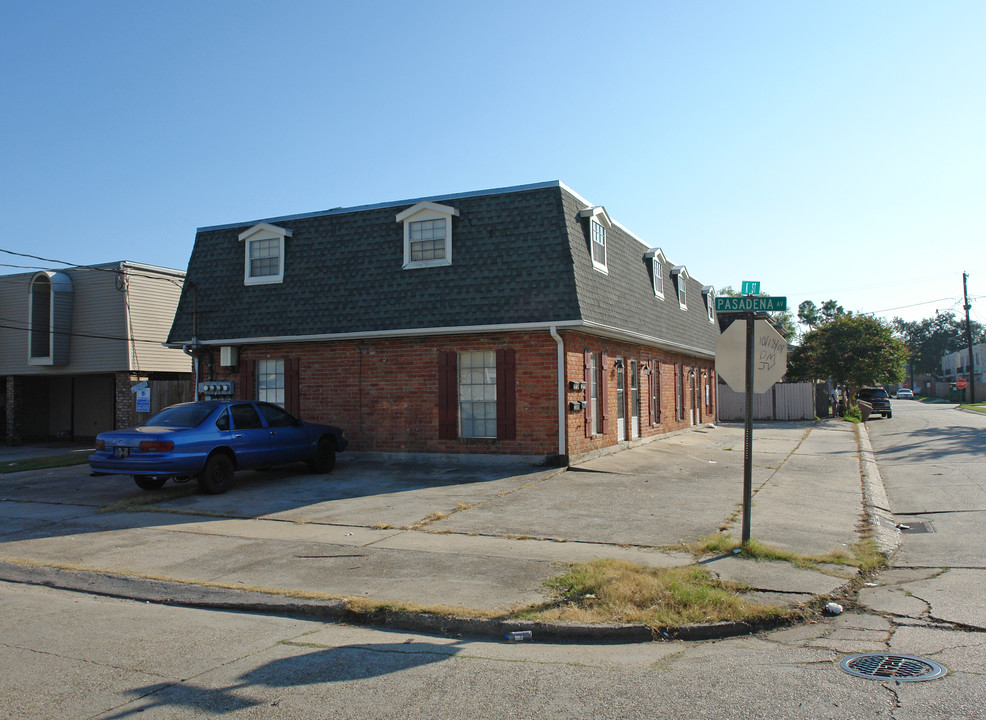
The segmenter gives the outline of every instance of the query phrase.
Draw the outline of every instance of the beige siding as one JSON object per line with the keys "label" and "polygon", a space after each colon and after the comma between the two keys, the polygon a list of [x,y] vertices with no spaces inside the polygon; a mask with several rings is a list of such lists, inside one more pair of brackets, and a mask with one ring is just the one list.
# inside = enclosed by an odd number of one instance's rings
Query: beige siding
{"label": "beige siding", "polygon": [[[29,287],[33,272],[0,277],[0,346],[0,375],[59,375],[118,372],[191,372],[190,360],[180,349],[169,349],[162,346],[170,329],[180,293],[181,273],[130,263],[112,263],[90,268],[71,268],[63,271],[71,277],[73,284],[72,338],[69,364],[60,366],[28,365]],[[131,338],[149,342],[131,342]]]}
{"label": "beige siding", "polygon": [[169,333],[180,296],[183,278],[180,274],[158,271],[142,266],[127,265],[129,309],[128,319],[134,342],[131,347],[129,369],[134,372],[191,372],[191,359],[180,349],[167,348],[162,345]]}

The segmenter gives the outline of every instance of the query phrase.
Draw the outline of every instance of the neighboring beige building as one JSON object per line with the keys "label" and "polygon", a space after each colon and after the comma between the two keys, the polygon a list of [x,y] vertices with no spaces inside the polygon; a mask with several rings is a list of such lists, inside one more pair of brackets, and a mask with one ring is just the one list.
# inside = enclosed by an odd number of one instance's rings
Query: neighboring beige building
{"label": "neighboring beige building", "polygon": [[185,272],[124,261],[98,265],[0,276],[0,404],[3,408],[0,436],[8,445],[36,439],[93,437],[100,432],[135,424],[147,414],[137,412],[137,394],[131,391],[137,383],[146,380],[151,391],[151,410],[192,396],[191,360],[181,349],[167,348],[162,343],[167,338],[184,281]]}

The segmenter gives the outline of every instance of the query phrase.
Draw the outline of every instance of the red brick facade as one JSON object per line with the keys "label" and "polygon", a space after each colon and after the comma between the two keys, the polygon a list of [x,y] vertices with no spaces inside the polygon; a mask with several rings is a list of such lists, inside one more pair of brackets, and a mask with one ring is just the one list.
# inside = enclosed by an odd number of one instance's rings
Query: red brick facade
{"label": "red brick facade", "polygon": [[[587,390],[568,390],[568,382],[585,380],[584,351],[607,353],[608,413],[616,418],[616,358],[634,359],[655,368],[660,362],[662,382],[661,403],[666,409],[663,421],[651,424],[649,376],[641,375],[640,437],[648,438],[692,424],[693,393],[685,392],[686,411],[681,418],[675,417],[674,367],[684,367],[684,378],[693,370],[698,384],[709,382],[710,404],[704,404],[704,385],[693,394],[703,399],[698,423],[714,418],[714,383],[712,359],[699,359],[576,333],[561,333],[565,344],[565,452],[559,453],[558,345],[548,331],[487,334],[240,346],[237,367],[220,367],[218,348],[202,364],[203,379],[240,379],[240,365],[260,359],[297,359],[298,413],[307,420],[338,425],[344,429],[354,451],[406,453],[483,453],[534,456],[573,456],[618,445],[616,422],[603,433],[586,438],[586,410],[569,410],[569,403],[587,400]],[[439,421],[440,352],[513,350],[516,427],[512,439],[476,438],[440,439]],[[237,386],[236,397],[253,399],[256,389]]]}

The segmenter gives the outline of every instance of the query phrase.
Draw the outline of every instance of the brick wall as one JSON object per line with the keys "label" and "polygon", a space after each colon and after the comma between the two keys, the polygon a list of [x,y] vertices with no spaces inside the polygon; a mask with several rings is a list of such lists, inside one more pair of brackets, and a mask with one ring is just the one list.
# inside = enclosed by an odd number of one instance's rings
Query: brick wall
{"label": "brick wall", "polygon": [[[539,332],[240,346],[239,360],[299,358],[300,415],[307,420],[343,427],[353,450],[372,452],[485,453],[551,457],[558,455],[557,343],[546,330]],[[712,362],[576,333],[562,333],[565,343],[567,456],[572,456],[618,444],[616,432],[616,372],[612,362],[618,356],[643,362],[662,361],[662,401],[666,410],[664,422],[651,426],[647,375],[641,374],[641,437],[649,437],[691,425],[688,412],[682,420],[674,418],[674,391],[673,362],[711,374]],[[439,352],[492,351],[511,348],[516,352],[516,440],[462,439],[439,440],[438,421]],[[583,353],[585,349],[607,353],[611,361],[606,373],[612,427],[609,432],[585,438],[585,411],[568,411],[568,402],[587,400],[587,391],[568,391],[568,380],[584,380]],[[239,379],[238,367],[224,368],[219,365],[219,349],[202,365],[203,379]],[[237,388],[237,397],[254,397],[253,389]]]}
{"label": "brick wall", "polygon": [[114,428],[119,429],[132,427],[137,424],[136,403],[135,395],[131,389],[133,385],[140,381],[140,377],[134,374],[125,372],[114,373]]}
{"label": "brick wall", "polygon": [[14,376],[6,376],[5,421],[6,425],[5,442],[9,445],[20,445],[22,441],[22,423],[24,398],[22,378]]}

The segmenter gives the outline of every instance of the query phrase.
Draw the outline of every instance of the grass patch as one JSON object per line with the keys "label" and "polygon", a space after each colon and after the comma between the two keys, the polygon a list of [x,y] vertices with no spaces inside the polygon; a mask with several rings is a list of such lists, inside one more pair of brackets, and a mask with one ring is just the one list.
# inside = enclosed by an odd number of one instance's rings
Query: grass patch
{"label": "grass patch", "polygon": [[861,539],[848,548],[842,548],[823,554],[805,555],[773,547],[753,538],[744,545],[730,535],[722,532],[704,537],[697,542],[683,547],[698,559],[710,555],[723,555],[733,553],[739,558],[788,562],[798,567],[808,569],[818,569],[819,564],[831,564],[849,566],[857,568],[862,572],[867,572],[883,566],[886,561],[885,555],[881,553],[876,542],[870,538]]}
{"label": "grass patch", "polygon": [[74,466],[88,463],[89,454],[93,451],[89,450],[52,456],[22,459],[0,464],[0,473],[5,474],[35,470]]}
{"label": "grass patch", "polygon": [[978,403],[974,404],[961,404],[960,407],[967,410],[970,410],[982,413],[986,413],[986,403]]}
{"label": "grass patch", "polygon": [[[155,491],[145,491],[140,494],[99,508],[98,513],[131,512],[141,512],[156,509],[149,506],[163,502],[195,494],[198,489],[197,484],[192,483],[181,485],[175,485]],[[181,511],[184,515],[192,512],[186,509]]]}
{"label": "grass patch", "polygon": [[687,624],[726,621],[764,622],[784,618],[791,611],[786,608],[749,601],[742,596],[743,587],[715,579],[709,571],[698,565],[670,568],[651,568],[613,559],[601,559],[575,565],[570,571],[549,581],[548,586],[559,596],[556,601],[544,607],[524,612],[520,616],[528,619],[594,623],[598,622],[641,623],[653,627],[675,627]]}

